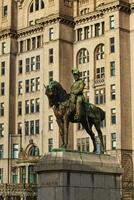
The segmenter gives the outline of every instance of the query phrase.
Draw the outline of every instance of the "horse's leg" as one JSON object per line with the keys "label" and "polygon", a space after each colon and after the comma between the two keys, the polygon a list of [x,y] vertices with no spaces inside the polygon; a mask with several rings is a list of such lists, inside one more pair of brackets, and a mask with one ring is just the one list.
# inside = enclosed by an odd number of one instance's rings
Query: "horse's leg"
{"label": "horse's leg", "polygon": [[65,138],[65,143],[67,149],[68,143],[68,135],[69,123],[68,114],[66,114],[64,120],[64,124]]}
{"label": "horse's leg", "polygon": [[99,123],[95,123],[94,125],[98,133],[99,138],[101,143],[101,151],[103,154],[105,150],[103,140],[103,135],[101,130],[100,127]]}
{"label": "horse's leg", "polygon": [[62,145],[60,146],[64,146],[65,144],[64,131],[64,123],[63,119],[57,119],[57,123],[59,127],[60,137],[61,135]]}
{"label": "horse's leg", "polygon": [[94,150],[92,151],[95,153],[97,149],[96,144],[95,135],[92,130],[92,124],[86,121],[87,122],[83,122],[82,125],[83,127],[90,136],[93,143]]}

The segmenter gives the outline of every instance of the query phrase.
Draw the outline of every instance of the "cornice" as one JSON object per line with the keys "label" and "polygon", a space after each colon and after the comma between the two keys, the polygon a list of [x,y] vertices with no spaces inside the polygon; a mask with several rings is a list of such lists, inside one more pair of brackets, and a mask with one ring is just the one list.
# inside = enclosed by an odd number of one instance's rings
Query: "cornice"
{"label": "cornice", "polygon": [[17,34],[16,30],[10,29],[12,28],[6,28],[8,29],[0,30],[0,39],[4,39],[9,37],[12,38],[10,37],[15,38],[16,38],[16,32]]}
{"label": "cornice", "polygon": [[17,38],[23,37],[27,35],[39,32],[43,30],[43,26],[40,24],[36,24],[38,25],[31,26],[21,29],[17,31]]}

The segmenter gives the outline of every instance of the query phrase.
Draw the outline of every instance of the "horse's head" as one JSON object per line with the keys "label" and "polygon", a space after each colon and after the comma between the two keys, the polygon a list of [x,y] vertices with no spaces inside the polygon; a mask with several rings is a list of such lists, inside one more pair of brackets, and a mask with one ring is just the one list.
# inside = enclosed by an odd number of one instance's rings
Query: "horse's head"
{"label": "horse's head", "polygon": [[57,95],[58,87],[58,82],[55,81],[51,81],[49,85],[45,87],[47,88],[46,89],[45,94],[47,95],[49,102],[49,106],[52,107],[55,105],[57,105],[58,101],[58,93]]}

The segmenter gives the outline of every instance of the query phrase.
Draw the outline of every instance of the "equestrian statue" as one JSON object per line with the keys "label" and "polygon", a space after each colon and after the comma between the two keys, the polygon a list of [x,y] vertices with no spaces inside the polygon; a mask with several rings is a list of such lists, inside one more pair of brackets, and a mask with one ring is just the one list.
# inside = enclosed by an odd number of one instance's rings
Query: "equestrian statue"
{"label": "equestrian statue", "polygon": [[59,127],[60,134],[62,141],[62,147],[67,148],[68,142],[68,135],[69,123],[81,123],[82,126],[90,136],[93,143],[93,153],[97,152],[97,146],[94,132],[92,130],[93,125],[94,125],[97,131],[100,140],[101,148],[101,153],[104,153],[105,148],[104,150],[103,137],[102,132],[100,128],[100,124],[105,118],[105,112],[100,108],[92,104],[87,101],[86,100],[83,94],[83,91],[85,86],[84,82],[80,77],[80,73],[78,69],[73,69],[72,72],[74,80],[73,84],[72,84],[70,93],[68,94],[63,88],[59,82],[55,81],[51,81],[48,86],[45,87],[45,94],[47,95],[49,103],[49,106],[52,107],[56,118],[57,123]]}

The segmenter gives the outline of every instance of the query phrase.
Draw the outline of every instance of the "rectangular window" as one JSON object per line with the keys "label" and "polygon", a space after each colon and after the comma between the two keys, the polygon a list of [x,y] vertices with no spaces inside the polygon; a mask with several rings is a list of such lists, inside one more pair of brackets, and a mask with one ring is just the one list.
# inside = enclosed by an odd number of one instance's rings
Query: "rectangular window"
{"label": "rectangular window", "polygon": [[31,48],[31,39],[27,39],[27,50],[28,52]]}
{"label": "rectangular window", "polygon": [[29,72],[30,72],[30,59],[28,58],[26,58],[26,70],[24,71]]}
{"label": "rectangular window", "polygon": [[18,115],[22,115],[22,102],[20,100],[18,103]]}
{"label": "rectangular window", "polygon": [[49,71],[49,84],[52,80],[53,82],[53,71]]}
{"label": "rectangular window", "polygon": [[4,116],[4,103],[0,103],[0,117]]}
{"label": "rectangular window", "polygon": [[25,82],[25,92],[28,93],[30,92],[30,82],[31,81],[27,80]]}
{"label": "rectangular window", "polygon": [[112,150],[115,150],[116,148],[116,133],[111,133],[111,142]]}
{"label": "rectangular window", "polygon": [[40,56],[36,56],[36,70],[39,70],[40,68]]}
{"label": "rectangular window", "polygon": [[36,79],[36,91],[39,91],[40,89],[40,78],[38,76]]}
{"label": "rectangular window", "polygon": [[34,99],[31,99],[30,102],[30,109],[31,113],[34,113],[35,112],[34,105]]}
{"label": "rectangular window", "polygon": [[53,115],[49,115],[48,118],[48,127],[49,131],[52,131],[53,129]]}
{"label": "rectangular window", "polygon": [[105,102],[105,90],[103,87],[102,89],[96,90],[95,93],[95,104],[98,104],[96,105],[100,104],[104,104]]}
{"label": "rectangular window", "polygon": [[41,36],[37,36],[37,48],[41,47]]}
{"label": "rectangular window", "polygon": [[22,123],[20,121],[18,124],[18,134],[21,135],[22,133]]}
{"label": "rectangular window", "polygon": [[111,38],[110,39],[110,53],[114,53],[115,51],[115,38],[113,37]]}
{"label": "rectangular window", "polygon": [[95,36],[100,36],[101,30],[101,28],[100,23],[96,23],[98,24],[95,24]]}
{"label": "rectangular window", "polygon": [[89,31],[89,26],[85,26],[87,27],[84,27],[84,39],[88,39],[89,37],[90,29]]}
{"label": "rectangular window", "polygon": [[114,83],[112,86],[111,84],[111,100],[115,100],[116,98],[116,88]]}
{"label": "rectangular window", "polygon": [[26,182],[26,166],[21,166],[20,169],[20,183],[21,183],[25,184]]}
{"label": "rectangular window", "polygon": [[4,144],[0,145],[0,159],[3,159],[4,157],[4,145],[2,145]]}
{"label": "rectangular window", "polygon": [[32,49],[35,49],[36,47],[36,38],[34,36],[32,39]]}
{"label": "rectangular window", "polygon": [[5,74],[5,64],[4,60],[1,64],[1,76],[4,76]]}
{"label": "rectangular window", "polygon": [[0,137],[3,137],[4,135],[4,123],[0,123]]}
{"label": "rectangular window", "polygon": [[114,29],[115,27],[115,20],[114,15],[113,15],[109,17],[110,23],[110,29]]}
{"label": "rectangular window", "polygon": [[38,134],[39,134],[40,131],[39,120],[35,120],[35,133]]}
{"label": "rectangular window", "polygon": [[53,48],[52,48],[50,49],[49,50],[49,64],[52,64],[54,62],[53,57]]}
{"label": "rectangular window", "polygon": [[32,57],[31,60],[31,71],[34,71],[35,69],[35,65],[36,67],[35,62],[35,57]]}
{"label": "rectangular window", "polygon": [[17,144],[13,144],[13,159],[17,159],[18,158],[19,150],[19,145]]}
{"label": "rectangular window", "polygon": [[78,41],[82,40],[83,34],[82,28],[79,28],[77,31],[77,35]]}
{"label": "rectangular window", "polygon": [[89,70],[85,71],[82,71],[80,74],[81,79],[83,80],[85,84],[85,88],[88,89],[89,89]]}
{"label": "rectangular window", "polygon": [[114,108],[112,109],[111,110],[111,122],[112,124],[116,124],[116,109]]}
{"label": "rectangular window", "polygon": [[24,42],[22,41],[20,41],[20,53],[22,53],[24,49]]}
{"label": "rectangular window", "polygon": [[3,17],[7,17],[8,13],[8,6],[6,4],[3,8]]}
{"label": "rectangular window", "polygon": [[51,152],[53,148],[53,138],[49,138],[51,139],[48,139],[48,152]]}
{"label": "rectangular window", "polygon": [[25,121],[25,135],[29,135],[29,121]]}
{"label": "rectangular window", "polygon": [[81,152],[89,152],[89,138],[81,138],[77,139],[77,150]]}
{"label": "rectangular window", "polygon": [[6,46],[6,42],[2,42],[2,54],[5,54]]}
{"label": "rectangular window", "polygon": [[0,168],[0,184],[4,183],[3,182],[3,168]]}
{"label": "rectangular window", "polygon": [[100,79],[105,77],[105,68],[103,67],[99,67],[101,68],[97,68],[96,71],[96,79]]}
{"label": "rectangular window", "polygon": [[54,39],[54,28],[49,28],[49,41],[50,41]]}
{"label": "rectangular window", "polygon": [[39,0],[35,0],[35,11],[38,11],[39,9]]}
{"label": "rectangular window", "polygon": [[37,98],[35,100],[35,106],[36,112],[40,112],[40,101],[39,100],[41,99]]}
{"label": "rectangular window", "polygon": [[32,121],[34,120],[30,121],[30,135],[33,135],[34,133],[34,121]]}
{"label": "rectangular window", "polygon": [[111,61],[113,62],[110,62],[110,74],[111,76],[115,76],[115,61]]}
{"label": "rectangular window", "polygon": [[28,183],[32,184],[36,184],[37,180],[36,172],[34,171],[34,167],[35,166],[32,165],[28,166]]}
{"label": "rectangular window", "polygon": [[31,92],[34,92],[35,90],[35,79],[31,79]]}
{"label": "rectangular window", "polygon": [[30,112],[30,104],[29,100],[26,100],[25,103],[25,114],[29,114]]}
{"label": "rectangular window", "polygon": [[0,93],[1,91],[1,96],[5,95],[5,83],[3,81],[1,84],[1,90]]}
{"label": "rectangular window", "polygon": [[17,174],[13,174],[12,176],[12,180],[13,184],[17,184],[18,182],[18,175]]}
{"label": "rectangular window", "polygon": [[22,93],[22,81],[19,81],[18,84],[18,95],[21,95]]}
{"label": "rectangular window", "polygon": [[23,70],[22,63],[23,65],[23,61],[21,60],[19,60],[18,65],[19,63],[18,70],[18,74],[22,74]]}

